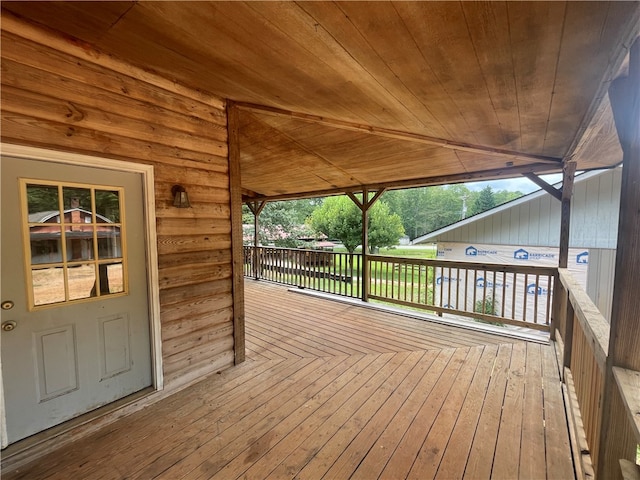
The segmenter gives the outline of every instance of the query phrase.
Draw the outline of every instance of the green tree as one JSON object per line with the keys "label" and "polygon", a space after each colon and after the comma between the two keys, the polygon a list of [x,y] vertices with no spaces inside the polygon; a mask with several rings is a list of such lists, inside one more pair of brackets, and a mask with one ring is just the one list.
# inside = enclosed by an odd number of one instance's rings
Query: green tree
{"label": "green tree", "polygon": [[401,219],[406,234],[411,238],[415,238],[425,232],[429,226],[429,205],[432,189],[424,187],[400,190],[393,190],[385,192],[382,198],[389,207],[391,212],[399,215]]}
{"label": "green tree", "polygon": [[496,206],[501,205],[508,202],[516,199],[523,196],[523,193],[519,191],[514,191],[501,190],[494,192],[494,197],[496,201]]}
{"label": "green tree", "polygon": [[401,218],[406,232],[412,239],[424,234],[455,222],[462,218],[463,198],[467,201],[468,206],[472,200],[472,194],[465,185],[451,185],[449,186],[440,186],[424,187],[386,192],[384,198],[385,202],[388,202],[392,212],[398,214]]}
{"label": "green tree", "polygon": [[[305,224],[307,218],[321,200],[317,199],[303,199],[286,201],[268,202],[264,207],[259,217],[259,240],[262,245],[272,243],[277,246],[284,247],[296,247],[301,245],[299,238],[308,236],[312,233]],[[253,215],[247,206],[243,204],[243,224],[253,225],[254,219]],[[253,228],[250,235],[253,236]]]}
{"label": "green tree", "polygon": [[495,207],[497,204],[495,196],[491,186],[487,186],[481,190],[474,203],[472,207],[471,215],[481,213]]}
{"label": "green tree", "polygon": [[406,233],[413,239],[419,236],[451,224],[472,215],[522,196],[522,193],[503,190],[495,191],[488,187],[481,191],[471,190],[463,184],[441,186],[422,187],[400,190],[387,191],[382,198],[388,204],[392,212],[400,216]]}
{"label": "green tree", "polygon": [[[325,199],[322,205],[314,211],[309,220],[309,224],[315,231],[320,232],[331,238],[340,240],[351,254],[361,242],[361,229],[362,219],[360,210],[351,199],[345,196],[338,196]],[[399,216],[390,212],[389,206],[384,201],[377,201],[369,211],[369,245],[370,249],[395,246],[400,238],[405,233]]]}

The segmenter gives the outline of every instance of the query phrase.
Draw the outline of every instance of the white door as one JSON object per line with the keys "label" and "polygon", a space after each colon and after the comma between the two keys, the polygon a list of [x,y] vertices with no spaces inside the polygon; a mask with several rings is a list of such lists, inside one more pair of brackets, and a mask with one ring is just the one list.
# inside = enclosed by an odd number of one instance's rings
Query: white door
{"label": "white door", "polygon": [[152,385],[149,313],[147,296],[142,179],[139,174],[14,158],[3,156],[1,160],[1,297],[2,303],[1,318],[2,375],[5,400],[7,437],[9,444]]}

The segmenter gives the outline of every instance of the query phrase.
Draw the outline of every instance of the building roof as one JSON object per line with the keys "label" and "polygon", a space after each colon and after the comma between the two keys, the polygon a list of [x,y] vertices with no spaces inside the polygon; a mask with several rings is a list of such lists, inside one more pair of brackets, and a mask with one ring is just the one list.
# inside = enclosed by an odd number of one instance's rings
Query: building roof
{"label": "building roof", "polygon": [[[28,215],[28,219],[29,223],[45,223],[49,220],[60,215],[58,210],[53,210],[49,211],[36,212]],[[64,210],[64,214],[66,214],[74,211],[78,211],[90,216],[92,215],[92,212],[81,208],[72,208]],[[96,217],[103,223],[114,223],[110,219],[100,214],[96,214]]]}

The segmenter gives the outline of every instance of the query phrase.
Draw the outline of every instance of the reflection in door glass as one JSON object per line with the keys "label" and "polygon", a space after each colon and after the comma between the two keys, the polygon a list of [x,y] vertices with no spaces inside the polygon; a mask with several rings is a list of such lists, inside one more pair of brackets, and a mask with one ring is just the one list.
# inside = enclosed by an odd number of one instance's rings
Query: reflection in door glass
{"label": "reflection in door glass", "polygon": [[120,223],[120,203],[119,192],[113,191],[96,190],[95,194],[96,208],[96,213],[98,214],[97,223]]}
{"label": "reflection in door glass", "polygon": [[62,267],[51,267],[53,268],[35,269],[32,272],[33,294],[34,305],[38,306],[61,302],[65,302],[64,277],[64,271]]}
{"label": "reflection in door glass", "polygon": [[124,272],[123,265],[120,261],[119,263],[115,263],[106,265],[109,289],[109,293],[113,294],[116,293],[120,293],[124,292]]}
{"label": "reflection in door glass", "polygon": [[55,215],[59,210],[59,206],[58,187],[50,185],[39,185],[29,184],[26,188],[29,218],[29,222],[38,222],[42,223],[47,222],[51,223],[59,220]]}
{"label": "reflection in door glass", "polygon": [[65,215],[65,223],[91,223],[92,221],[91,189],[64,187],[63,192]]}
{"label": "reflection in door glass", "polygon": [[[100,188],[90,185],[68,184],[41,184],[23,180],[22,184],[27,202],[28,215],[23,216],[24,227],[29,239],[26,250],[32,283],[33,306],[46,305],[126,292],[124,243],[122,239],[124,228],[121,217],[123,196],[121,189],[114,187]],[[62,191],[63,215],[59,210],[59,197]]]}
{"label": "reflection in door glass", "polygon": [[62,261],[62,254],[60,242],[61,229],[59,225],[43,224],[30,227],[30,239],[31,261],[31,265],[42,264],[57,263]]}
{"label": "reflection in door glass", "polygon": [[100,259],[114,258],[118,258],[122,257],[122,252],[120,234],[120,227],[115,227],[97,226],[98,230],[97,234],[98,240],[98,254]]}
{"label": "reflection in door glass", "polygon": [[94,259],[94,250],[93,235],[94,229],[91,225],[65,226],[66,251],[67,255],[67,261],[74,262]]}
{"label": "reflection in door glass", "polygon": [[88,298],[96,295],[91,293],[95,291],[95,285],[96,281],[95,268],[95,264],[82,264],[68,267],[69,300],[74,300]]}

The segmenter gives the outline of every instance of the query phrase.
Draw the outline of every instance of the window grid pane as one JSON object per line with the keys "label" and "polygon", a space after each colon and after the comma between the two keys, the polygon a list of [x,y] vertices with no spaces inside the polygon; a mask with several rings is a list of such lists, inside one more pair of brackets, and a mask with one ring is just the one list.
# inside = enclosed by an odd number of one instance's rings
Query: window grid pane
{"label": "window grid pane", "polygon": [[28,246],[25,250],[28,258],[28,271],[31,281],[31,295],[33,307],[71,302],[115,294],[126,294],[126,271],[124,245],[122,239],[125,227],[121,222],[122,188],[37,181],[37,183],[21,180],[26,200],[26,215],[23,220],[29,239]]}

